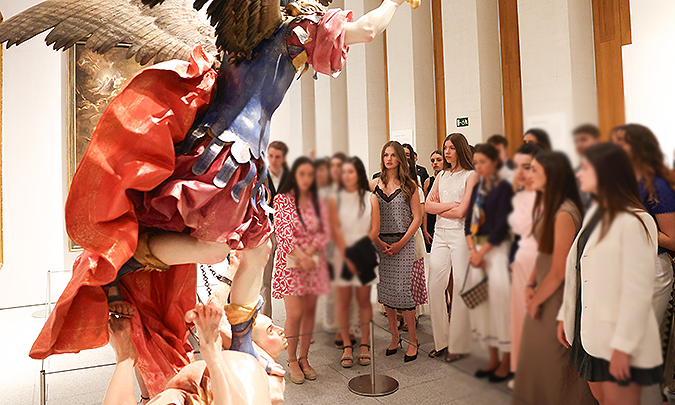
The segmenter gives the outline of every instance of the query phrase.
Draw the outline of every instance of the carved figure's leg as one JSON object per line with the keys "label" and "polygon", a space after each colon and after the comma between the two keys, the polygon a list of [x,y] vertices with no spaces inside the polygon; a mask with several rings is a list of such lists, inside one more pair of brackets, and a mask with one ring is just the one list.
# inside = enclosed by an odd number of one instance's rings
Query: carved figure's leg
{"label": "carved figure's leg", "polygon": [[258,355],[253,347],[251,333],[255,317],[263,304],[259,294],[264,267],[266,265],[271,248],[271,243],[268,239],[265,243],[254,249],[241,251],[241,262],[233,281],[230,299],[230,303],[226,309],[227,318],[232,328],[232,340],[231,349],[251,354],[257,358]]}

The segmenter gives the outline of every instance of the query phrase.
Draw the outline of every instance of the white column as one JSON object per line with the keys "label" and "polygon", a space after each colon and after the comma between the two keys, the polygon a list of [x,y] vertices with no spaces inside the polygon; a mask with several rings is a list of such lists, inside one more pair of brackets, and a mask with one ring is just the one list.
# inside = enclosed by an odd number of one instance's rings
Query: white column
{"label": "white column", "polygon": [[436,127],[435,92],[434,63],[431,8],[431,0],[424,0],[419,8],[411,11],[412,29],[412,44],[415,114],[415,134],[413,146],[418,154],[418,164],[426,167],[431,172],[429,157],[432,151],[437,148]]}
{"label": "white column", "polygon": [[[391,138],[413,144],[416,132],[415,123],[416,110],[415,105],[415,94],[413,52],[413,33],[411,9],[405,2],[398,10],[392,20],[386,32],[388,86],[390,133]],[[404,138],[397,139],[398,134],[408,131],[408,139]]]}
{"label": "white column", "polygon": [[[443,17],[446,105],[448,132],[463,132],[472,144],[480,143],[493,134],[502,132],[501,71],[499,60],[499,36],[498,15],[496,11],[497,0],[473,0],[458,2],[444,0],[442,12]],[[469,127],[457,127],[457,120],[461,117],[469,117]]]}
{"label": "white column", "polygon": [[[382,145],[387,141],[386,118],[384,44],[383,36],[380,36],[369,44],[358,44],[351,47],[346,66],[346,73],[347,115],[348,141],[349,155],[359,156],[363,161],[370,175],[380,170],[380,153]],[[345,0],[345,9],[353,10],[355,20],[367,12],[379,6],[380,0]]]}
{"label": "white column", "polygon": [[674,160],[675,142],[675,122],[670,118],[675,110],[675,75],[672,68],[675,64],[675,31],[672,27],[672,23],[675,19],[675,3],[667,0],[653,0],[649,2],[631,1],[632,44],[623,47],[624,83],[627,122],[636,123],[648,126],[658,138],[669,167]]}
{"label": "white column", "polygon": [[333,130],[332,121],[334,118],[332,112],[332,106],[331,77],[320,74],[314,82],[315,123],[315,133],[316,157],[321,157],[330,156],[334,153],[333,144]]}
{"label": "white column", "polygon": [[568,153],[572,158],[576,159],[571,132],[574,126],[585,123],[597,123],[597,96],[595,84],[591,5],[590,1],[572,0],[521,0],[518,7],[520,36],[521,66],[522,71],[524,127],[540,127],[549,132],[554,148]]}

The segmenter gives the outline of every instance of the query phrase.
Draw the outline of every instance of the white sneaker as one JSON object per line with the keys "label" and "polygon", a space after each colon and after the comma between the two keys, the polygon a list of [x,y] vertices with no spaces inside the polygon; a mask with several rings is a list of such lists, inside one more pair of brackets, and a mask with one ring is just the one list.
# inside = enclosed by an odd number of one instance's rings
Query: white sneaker
{"label": "white sneaker", "polygon": [[507,384],[508,388],[512,390],[514,389],[515,384],[515,380],[513,379],[511,379]]}

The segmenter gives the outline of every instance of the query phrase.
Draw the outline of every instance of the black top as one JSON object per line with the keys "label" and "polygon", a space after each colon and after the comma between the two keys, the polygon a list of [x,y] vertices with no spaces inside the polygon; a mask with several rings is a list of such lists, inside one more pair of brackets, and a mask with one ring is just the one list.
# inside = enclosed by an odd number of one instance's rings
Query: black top
{"label": "black top", "polygon": [[[508,216],[512,211],[513,188],[507,180],[501,180],[484,198],[482,207],[485,217],[484,223],[481,225],[477,234],[479,236],[488,236],[488,242],[494,246],[498,246],[504,241],[508,234],[509,229],[508,220]],[[471,223],[475,201],[478,193],[480,183],[473,187],[470,202],[466,217],[465,226],[465,235],[471,235]]]}
{"label": "black top", "polygon": [[[427,229],[429,234],[433,236],[434,235],[435,227],[436,220],[437,218],[435,214],[427,214]],[[429,180],[428,195],[432,189],[435,179],[434,175],[428,178],[430,179]]]}

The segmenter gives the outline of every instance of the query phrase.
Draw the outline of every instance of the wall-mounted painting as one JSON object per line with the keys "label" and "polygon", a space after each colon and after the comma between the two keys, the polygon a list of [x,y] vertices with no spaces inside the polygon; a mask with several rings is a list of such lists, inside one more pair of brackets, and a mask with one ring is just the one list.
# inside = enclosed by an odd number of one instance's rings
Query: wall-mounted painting
{"label": "wall-mounted painting", "polygon": [[[101,55],[94,52],[87,48],[84,43],[78,43],[68,51],[68,84],[67,101],[68,105],[67,162],[68,185],[70,186],[77,167],[91,139],[92,134],[105,109],[113,98],[119,93],[129,78],[143,68],[135,60],[126,58],[128,47],[124,46],[117,46],[105,54]],[[75,251],[82,249],[69,240],[69,251]]]}

